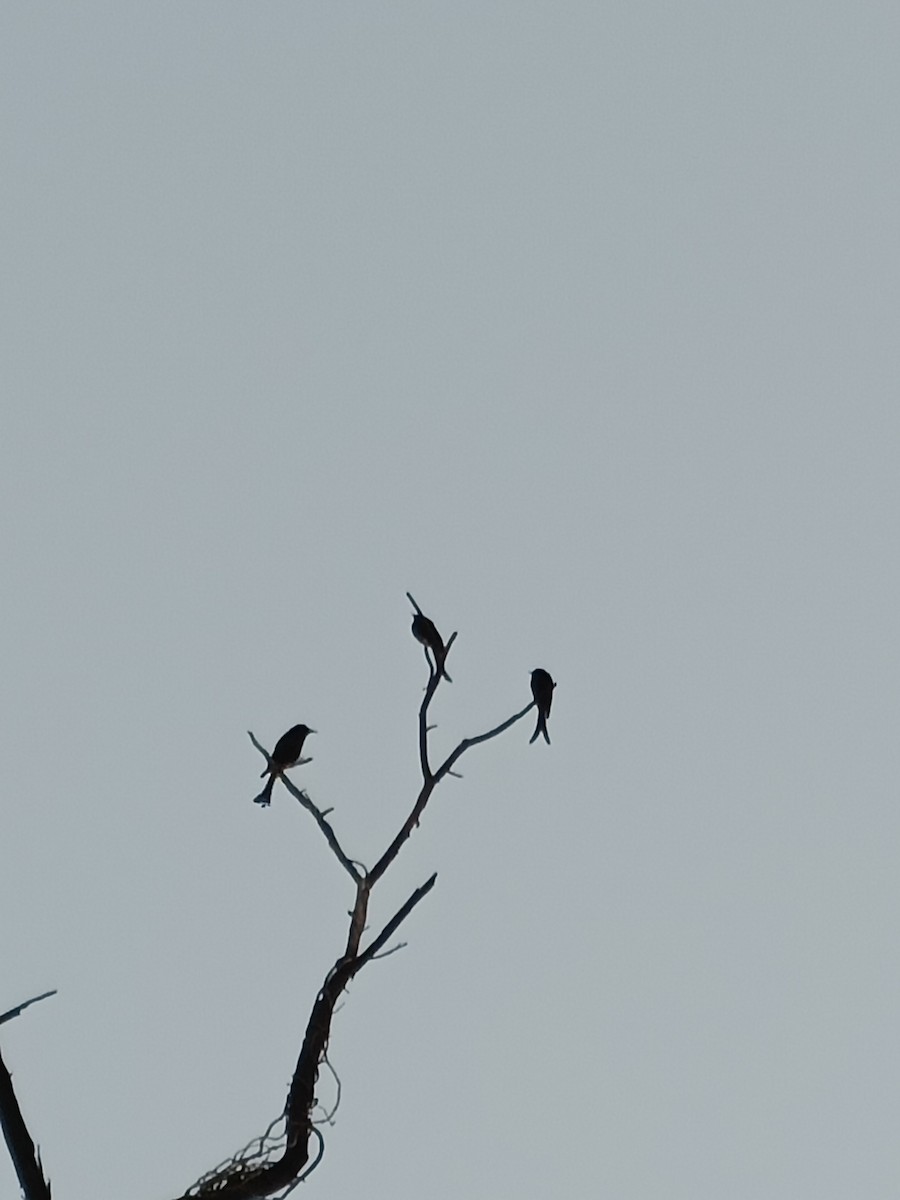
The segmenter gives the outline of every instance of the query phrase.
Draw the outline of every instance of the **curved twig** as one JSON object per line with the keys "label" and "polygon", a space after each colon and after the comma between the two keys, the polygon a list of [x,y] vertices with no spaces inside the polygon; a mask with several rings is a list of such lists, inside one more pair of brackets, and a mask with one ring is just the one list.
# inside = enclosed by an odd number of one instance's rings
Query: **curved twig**
{"label": "curved twig", "polygon": [[295,1183],[290,1186],[284,1194],[286,1196],[293,1190],[296,1185],[305,1181],[319,1165],[324,1157],[325,1147],[325,1141],[323,1136],[319,1129],[313,1126],[310,1131],[318,1139],[319,1147],[316,1157],[307,1169],[297,1177]]}
{"label": "curved twig", "polygon": [[504,732],[523,717],[535,707],[535,702],[533,701],[523,709],[499,725],[483,734],[463,739],[455,749],[438,769],[434,777],[436,783],[446,775],[450,773],[453,766],[467,749],[475,745],[491,739]]}
{"label": "curved twig", "polygon": [[334,1080],[336,1087],[336,1095],[334,1103],[330,1111],[325,1110],[323,1105],[319,1102],[319,1106],[323,1111],[323,1116],[315,1123],[318,1124],[326,1123],[330,1125],[334,1124],[333,1120],[340,1106],[342,1093],[342,1082],[329,1058],[327,1053],[324,1053],[321,1061],[329,1070]]}

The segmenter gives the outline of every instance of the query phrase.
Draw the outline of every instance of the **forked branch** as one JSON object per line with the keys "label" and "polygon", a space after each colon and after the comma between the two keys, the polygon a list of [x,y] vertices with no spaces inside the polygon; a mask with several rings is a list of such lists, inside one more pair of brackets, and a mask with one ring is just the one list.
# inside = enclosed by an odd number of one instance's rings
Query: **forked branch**
{"label": "forked branch", "polygon": [[[441,681],[450,682],[445,663],[458,634],[454,632],[444,643],[434,624],[407,593],[415,611],[413,634],[424,647],[430,673],[418,715],[418,746],[422,783],[409,815],[374,867],[368,871],[345,853],[324,811],[286,777],[284,771],[311,760],[300,756],[304,737],[314,730],[297,725],[280,740],[273,757],[250,732],[251,742],[266,759],[270,780],[258,802],[268,804],[276,774],[294,798],[312,816],[334,856],[354,882],[355,894],[345,950],[327,973],[310,1014],[282,1114],[265,1133],[193,1185],[181,1200],[260,1200],[280,1192],[284,1196],[309,1175],[321,1159],[324,1143],[312,1117],[318,1106],[315,1091],[322,1063],[326,1063],[332,1022],[339,999],[353,978],[369,963],[394,951],[383,948],[436,883],[436,873],[418,887],[363,949],[362,943],[368,924],[369,903],[374,886],[396,859],[399,851],[418,824],[436,786],[453,771],[453,767],[469,748],[503,734],[541,701],[536,692],[535,701],[486,732],[462,740],[434,771],[429,756],[429,711]],[[0,1120],[25,1200],[50,1200],[50,1186],[43,1178],[40,1156],[28,1132],[13,1090],[11,1076],[0,1056]],[[15,1018],[31,1004],[54,993],[45,992],[0,1015],[0,1024]],[[310,1146],[318,1148],[316,1158],[310,1163]],[[292,740],[292,746],[278,749],[285,740]]]}
{"label": "forked branch", "polygon": [[[436,883],[436,873],[416,890],[370,942],[362,949],[372,892],[418,824],[436,786],[453,771],[454,766],[469,748],[500,735],[531,711],[534,701],[486,732],[463,739],[434,771],[431,766],[429,750],[429,711],[441,681],[450,681],[445,670],[447,656],[457,636],[455,631],[445,644],[434,626],[408,592],[417,616],[412,632],[424,646],[429,675],[418,716],[418,746],[422,783],[413,806],[394,838],[372,869],[367,871],[344,852],[327,817],[302,789],[297,788],[282,774],[284,785],[312,816],[338,861],[355,882],[356,894],[350,918],[345,951],[328,972],[311,1011],[284,1110],[284,1136],[277,1146],[281,1157],[274,1158],[275,1147],[254,1157],[232,1159],[226,1170],[202,1181],[190,1193],[199,1200],[249,1200],[289,1190],[317,1165],[308,1166],[311,1136],[321,1136],[312,1119],[317,1106],[315,1091],[321,1065],[327,1061],[328,1046],[336,1004],[350,982],[365,965],[381,956],[390,938]],[[251,734],[252,742],[268,760],[268,753]]]}
{"label": "forked branch", "polygon": [[370,886],[374,885],[395,860],[402,846],[417,825],[437,784],[450,773],[455,764],[469,748],[498,736],[529,713],[534,706],[533,701],[524,708],[495,727],[481,734],[463,739],[433,774],[427,767],[427,708],[441,678],[433,673],[420,710],[420,740],[426,747],[422,753],[423,769],[423,784],[412,810],[395,838],[367,876]]}

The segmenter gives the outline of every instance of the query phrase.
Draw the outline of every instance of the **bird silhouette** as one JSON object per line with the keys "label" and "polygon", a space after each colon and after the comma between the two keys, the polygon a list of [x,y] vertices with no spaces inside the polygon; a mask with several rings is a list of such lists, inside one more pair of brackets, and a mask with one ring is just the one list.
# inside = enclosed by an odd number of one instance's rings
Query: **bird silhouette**
{"label": "bird silhouette", "polygon": [[262,793],[254,798],[254,802],[267,807],[271,802],[271,795],[275,780],[288,768],[296,764],[301,757],[304,743],[308,734],[317,732],[304,724],[298,724],[290,729],[277,741],[266,768],[262,773],[262,777],[269,776]]}
{"label": "bird silhouette", "polygon": [[550,740],[547,728],[547,723],[550,713],[554,688],[556,684],[546,670],[538,668],[531,672],[531,688],[534,700],[538,710],[538,718],[534,733],[530,739],[531,744],[542,734],[546,742],[550,745]]}
{"label": "bird silhouette", "polygon": [[446,655],[446,647],[435,625],[429,618],[418,610],[414,616],[411,628],[414,637],[425,647],[426,651],[430,650],[434,656],[436,672],[444,677],[449,682],[453,682],[445,670],[444,662]]}

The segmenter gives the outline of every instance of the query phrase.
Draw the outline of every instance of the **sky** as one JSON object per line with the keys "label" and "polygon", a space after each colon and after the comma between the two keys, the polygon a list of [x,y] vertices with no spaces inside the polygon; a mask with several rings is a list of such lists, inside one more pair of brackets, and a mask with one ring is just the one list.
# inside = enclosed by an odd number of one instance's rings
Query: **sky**
{"label": "sky", "polygon": [[[270,810],[252,805],[262,761],[246,730],[269,746],[295,722],[312,725],[311,763],[295,772],[354,858],[373,864],[411,809],[417,789],[416,715],[427,673],[405,592],[457,641],[433,710],[435,755],[527,704],[531,669],[543,665],[557,681],[548,745],[529,745],[531,718],[466,755],[373,895],[372,928],[436,870],[438,882],[401,931],[406,949],[364,969],[337,1015],[329,1051],[343,1091],[322,1164],[303,1189],[324,1200],[364,1189],[399,1199],[600,1197],[616,1200],[825,1200],[895,1195],[900,1169],[898,610],[900,299],[897,6],[874,2],[344,3],[12,3],[0,13],[0,290],[3,828],[0,1011],[51,987],[59,992],[0,1030],[24,1113],[60,1200],[168,1199],[259,1133],[281,1109],[311,1003],[344,941],[353,889],[308,815],[277,785]],[[18,1194],[10,1163],[0,1155],[0,1198]]]}

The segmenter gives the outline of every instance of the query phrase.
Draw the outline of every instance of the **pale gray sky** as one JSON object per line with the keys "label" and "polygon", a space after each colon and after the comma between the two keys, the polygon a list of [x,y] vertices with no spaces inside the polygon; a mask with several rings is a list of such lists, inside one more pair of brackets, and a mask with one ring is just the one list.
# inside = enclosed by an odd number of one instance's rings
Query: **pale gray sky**
{"label": "pale gray sky", "polygon": [[[460,630],[434,739],[444,748],[521,707],[536,664],[558,677],[550,746],[528,746],[531,721],[469,755],[380,889],[372,919],[383,917],[435,869],[439,884],[404,929],[409,948],[363,973],[336,1020],[331,1049],[345,1097],[309,1195],[544,1200],[840,1200],[895,1196],[900,1170],[900,1071],[898,401],[900,12],[889,3],[125,3],[7,3],[0,18],[2,137],[2,720],[4,784],[0,1010],[54,985],[60,993],[3,1029],[0,1041],[60,1200],[168,1200],[279,1112],[310,1003],[343,938],[351,888],[307,816],[278,788],[270,811],[252,806],[261,764],[244,731],[271,742],[297,720],[319,730],[302,777],[355,856],[372,863],[409,810],[417,782],[415,723],[425,664],[409,633],[408,588],[444,631]],[[10,1163],[0,1157],[0,1197],[17,1194]]]}

